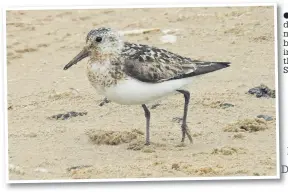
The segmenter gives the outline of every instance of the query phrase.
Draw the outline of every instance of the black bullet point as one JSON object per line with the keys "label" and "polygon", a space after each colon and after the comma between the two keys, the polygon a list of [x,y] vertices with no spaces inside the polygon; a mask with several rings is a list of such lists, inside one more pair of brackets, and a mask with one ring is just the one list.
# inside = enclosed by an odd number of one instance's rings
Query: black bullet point
{"label": "black bullet point", "polygon": [[288,12],[285,12],[284,14],[284,18],[287,19],[288,19]]}

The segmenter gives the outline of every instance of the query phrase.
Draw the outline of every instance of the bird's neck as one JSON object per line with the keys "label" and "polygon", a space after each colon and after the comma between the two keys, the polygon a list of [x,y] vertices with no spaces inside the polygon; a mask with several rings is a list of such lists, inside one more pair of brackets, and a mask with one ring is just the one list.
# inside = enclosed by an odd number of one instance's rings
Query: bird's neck
{"label": "bird's neck", "polygon": [[91,54],[90,56],[89,63],[106,63],[107,61],[111,61],[119,57],[119,54],[111,53],[104,53],[100,54],[96,52],[96,53]]}

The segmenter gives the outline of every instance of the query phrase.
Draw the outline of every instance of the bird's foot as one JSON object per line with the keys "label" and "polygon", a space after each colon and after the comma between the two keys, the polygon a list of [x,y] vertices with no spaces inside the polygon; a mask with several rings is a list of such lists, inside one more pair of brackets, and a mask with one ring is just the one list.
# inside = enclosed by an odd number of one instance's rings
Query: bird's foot
{"label": "bird's foot", "polygon": [[189,130],[187,124],[182,124],[181,129],[182,127],[182,137],[181,142],[184,142],[185,138],[186,134],[191,144],[193,144],[193,139],[192,138]]}
{"label": "bird's foot", "polygon": [[150,144],[150,141],[146,141],[144,145],[147,146],[151,145]]}

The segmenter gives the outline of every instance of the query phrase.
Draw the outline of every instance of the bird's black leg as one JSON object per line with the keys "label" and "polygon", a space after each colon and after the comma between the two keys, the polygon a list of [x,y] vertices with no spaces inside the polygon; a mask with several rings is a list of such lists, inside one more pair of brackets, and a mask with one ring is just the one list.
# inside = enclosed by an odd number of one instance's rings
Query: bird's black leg
{"label": "bird's black leg", "polygon": [[150,145],[150,130],[149,132],[150,124],[150,112],[145,104],[142,104],[142,108],[144,109],[146,121],[146,140],[145,145]]}
{"label": "bird's black leg", "polygon": [[184,90],[176,90],[179,92],[183,94],[185,99],[184,110],[182,125],[181,124],[182,132],[182,138],[181,142],[184,142],[185,138],[185,135],[187,135],[187,136],[190,141],[190,143],[193,143],[193,141],[189,131],[188,128],[186,121],[187,119],[187,114],[188,108],[190,97],[190,93],[188,91]]}

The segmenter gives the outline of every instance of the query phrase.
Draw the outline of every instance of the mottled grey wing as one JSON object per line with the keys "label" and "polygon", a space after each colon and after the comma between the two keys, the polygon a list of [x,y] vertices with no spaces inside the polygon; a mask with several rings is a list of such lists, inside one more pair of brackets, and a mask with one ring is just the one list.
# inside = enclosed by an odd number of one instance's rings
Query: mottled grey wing
{"label": "mottled grey wing", "polygon": [[174,77],[178,76],[183,73],[183,70],[177,66],[173,66],[172,64],[171,66],[160,64],[162,63],[154,62],[142,62],[138,60],[125,59],[125,66],[124,68],[126,73],[130,76],[144,82],[159,82],[167,80]]}
{"label": "mottled grey wing", "polygon": [[227,67],[229,63],[227,62],[203,62],[184,57],[165,50],[152,47],[145,45],[137,44],[125,43],[125,46],[121,55],[125,57],[124,64],[124,69],[127,75],[144,82],[149,82],[153,83],[166,81],[170,80],[183,78],[190,77],[210,72]]}

